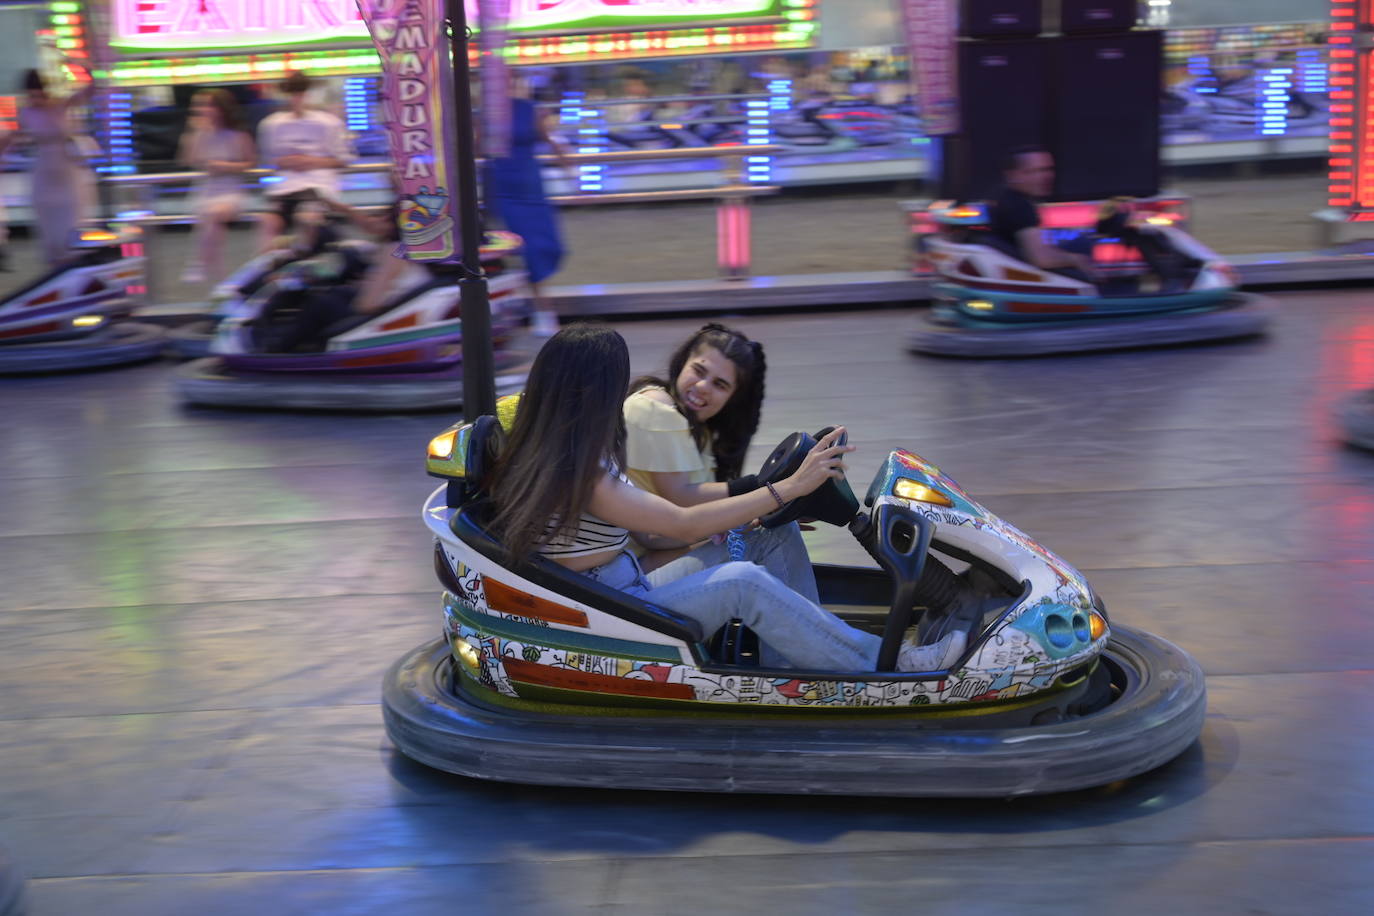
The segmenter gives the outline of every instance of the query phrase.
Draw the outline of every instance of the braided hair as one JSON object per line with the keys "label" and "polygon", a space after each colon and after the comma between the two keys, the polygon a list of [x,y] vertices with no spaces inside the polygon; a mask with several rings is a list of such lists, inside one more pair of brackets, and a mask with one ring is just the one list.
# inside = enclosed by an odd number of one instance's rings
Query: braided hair
{"label": "braided hair", "polygon": [[[666,380],[655,376],[643,376],[631,385],[632,392],[653,386],[667,390],[678,411],[687,419],[690,432],[699,451],[710,445],[716,464],[716,480],[727,481],[741,476],[745,455],[759,424],[765,389],[766,364],[762,345],[738,331],[717,323],[708,323],[698,330],[673,353],[667,367]],[[706,422],[696,421],[694,413],[681,401],[676,382],[690,358],[706,348],[714,348],[735,365],[737,374],[735,390],[723,408]]]}

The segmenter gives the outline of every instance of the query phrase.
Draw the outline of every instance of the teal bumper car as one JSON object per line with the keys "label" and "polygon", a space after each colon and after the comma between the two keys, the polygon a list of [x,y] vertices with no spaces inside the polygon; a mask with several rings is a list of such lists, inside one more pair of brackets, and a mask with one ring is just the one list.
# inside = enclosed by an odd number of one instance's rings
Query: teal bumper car
{"label": "teal bumper car", "polygon": [[1095,278],[1041,269],[1026,261],[1016,249],[987,230],[987,215],[982,205],[933,206],[931,216],[939,230],[924,240],[924,256],[935,273],[934,303],[908,341],[911,353],[953,357],[1021,357],[1197,343],[1254,336],[1265,332],[1275,309],[1270,299],[1238,291],[1234,271],[1218,255],[1165,217],[1152,217],[1139,227],[1121,225],[1125,238],[1099,233],[1079,239],[1091,252],[1098,271]]}

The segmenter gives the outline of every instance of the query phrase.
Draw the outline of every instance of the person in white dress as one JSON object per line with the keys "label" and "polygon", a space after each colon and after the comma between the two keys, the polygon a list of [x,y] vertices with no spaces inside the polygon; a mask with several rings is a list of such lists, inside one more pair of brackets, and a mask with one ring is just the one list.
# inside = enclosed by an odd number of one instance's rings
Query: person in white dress
{"label": "person in white dress", "polygon": [[17,139],[26,139],[32,145],[31,206],[44,257],[50,267],[66,259],[69,253],[72,234],[80,224],[92,218],[95,212],[95,178],[86,158],[97,149],[92,139],[75,128],[70,109],[86,103],[91,93],[91,82],[62,99],[50,93],[42,76],[35,70],[28,70],[24,78],[26,100],[19,112],[18,130],[0,137],[0,155]]}

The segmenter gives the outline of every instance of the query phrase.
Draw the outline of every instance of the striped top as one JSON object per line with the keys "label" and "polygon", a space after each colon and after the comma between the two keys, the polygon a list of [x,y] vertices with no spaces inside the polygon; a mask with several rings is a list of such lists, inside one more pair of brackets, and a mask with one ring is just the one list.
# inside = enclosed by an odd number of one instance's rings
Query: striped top
{"label": "striped top", "polygon": [[[553,558],[571,558],[624,549],[628,543],[628,530],[604,521],[586,512],[580,518],[576,529],[557,538],[553,537],[558,522],[556,518],[550,519],[546,526],[546,536],[539,550],[542,555]],[[624,474],[615,469],[610,469],[611,473],[623,482],[629,483]]]}

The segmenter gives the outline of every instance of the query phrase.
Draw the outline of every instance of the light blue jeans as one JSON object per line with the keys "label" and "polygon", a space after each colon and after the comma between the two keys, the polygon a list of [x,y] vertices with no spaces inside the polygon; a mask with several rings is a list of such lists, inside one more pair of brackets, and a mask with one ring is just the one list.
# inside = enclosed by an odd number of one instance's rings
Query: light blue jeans
{"label": "light blue jeans", "polygon": [[852,628],[833,614],[794,591],[761,566],[745,561],[731,561],[693,571],[657,586],[643,573],[634,555],[624,551],[613,560],[584,573],[590,578],[698,621],[706,638],[732,619],[739,618],[766,644],[762,662],[770,667],[777,656],[790,665],[806,669],[836,671],[874,671],[881,643],[881,637]]}
{"label": "light blue jeans", "polygon": [[[813,603],[820,603],[814,572],[798,524],[794,522],[774,529],[757,528],[744,533],[745,554],[741,559],[761,566],[794,591]],[[709,542],[647,574],[650,585],[657,588],[700,571],[732,561],[727,544]]]}

